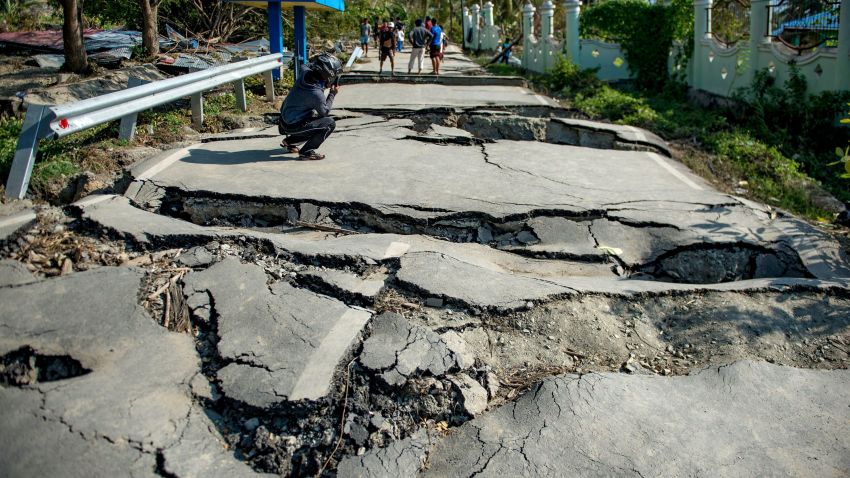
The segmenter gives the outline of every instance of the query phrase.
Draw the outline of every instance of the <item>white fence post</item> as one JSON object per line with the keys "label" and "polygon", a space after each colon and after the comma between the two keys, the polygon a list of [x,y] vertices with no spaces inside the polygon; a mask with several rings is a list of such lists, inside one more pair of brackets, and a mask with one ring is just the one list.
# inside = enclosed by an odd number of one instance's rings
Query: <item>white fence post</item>
{"label": "white fence post", "polygon": [[568,59],[574,63],[579,65],[580,54],[579,19],[581,3],[580,0],[565,0],[563,4],[565,12],[565,43],[564,48]]}
{"label": "white fence post", "polygon": [[751,0],[750,15],[750,20],[749,59],[748,57],[749,66],[743,74],[739,71],[740,79],[739,86],[745,86],[750,84],[755,73],[760,67],[759,56],[759,48],[766,43],[770,43],[771,39],[769,35],[768,12],[768,7],[772,0]]}
{"label": "white fence post", "polygon": [[482,7],[482,14],[484,19],[484,23],[485,27],[491,26],[495,25],[494,24],[493,10],[494,6],[492,2],[488,0]]}
{"label": "white fence post", "polygon": [[836,73],[835,90],[850,90],[850,0],[841,0],[839,18],[839,25],[838,42],[836,54]]}
{"label": "white fence post", "polygon": [[703,46],[703,40],[711,37],[707,27],[710,21],[710,9],[712,5],[712,0],[694,0],[694,50],[693,57],[690,62],[693,69],[693,83],[692,87],[699,89],[702,87],[703,67],[707,53],[707,49]]}
{"label": "white fence post", "polygon": [[538,43],[541,50],[541,57],[542,63],[541,67],[544,72],[552,67],[554,63],[556,50],[560,49],[555,46],[553,34],[554,26],[554,12],[555,8],[550,0],[546,0],[541,6],[540,12],[541,22],[541,36]]}
{"label": "white fence post", "polygon": [[466,49],[470,48],[470,43],[468,39],[470,35],[470,25],[469,10],[465,5],[462,10],[462,26],[463,38],[462,40],[463,48]]}
{"label": "white fence post", "polygon": [[535,55],[533,51],[536,41],[534,33],[534,14],[536,10],[534,6],[529,2],[524,5],[523,10],[523,57],[522,64],[524,68],[531,69]]}
{"label": "white fence post", "polygon": [[477,51],[480,49],[480,7],[478,4],[474,4],[471,9],[472,39],[472,44],[471,46],[472,50]]}

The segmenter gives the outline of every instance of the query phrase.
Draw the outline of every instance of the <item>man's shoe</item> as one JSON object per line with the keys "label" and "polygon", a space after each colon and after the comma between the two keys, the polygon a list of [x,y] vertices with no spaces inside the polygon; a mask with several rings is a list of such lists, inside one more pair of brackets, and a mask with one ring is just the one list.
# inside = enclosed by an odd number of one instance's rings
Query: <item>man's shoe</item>
{"label": "man's shoe", "polygon": [[288,153],[295,154],[299,154],[300,152],[299,148],[297,146],[289,144],[285,139],[281,143],[281,147],[286,150],[287,150]]}
{"label": "man's shoe", "polygon": [[315,151],[309,152],[303,152],[299,155],[298,160],[302,161],[306,161],[321,160],[325,158],[325,156]]}

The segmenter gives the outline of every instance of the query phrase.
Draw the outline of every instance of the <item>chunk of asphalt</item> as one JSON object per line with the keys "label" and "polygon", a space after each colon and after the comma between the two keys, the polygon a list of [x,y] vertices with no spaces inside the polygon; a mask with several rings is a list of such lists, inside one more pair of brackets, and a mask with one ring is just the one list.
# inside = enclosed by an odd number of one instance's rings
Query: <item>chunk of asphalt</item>
{"label": "chunk of asphalt", "polygon": [[529,300],[539,300],[573,293],[568,287],[558,285],[552,282],[495,270],[466,262],[438,252],[417,252],[404,255],[400,261],[401,267],[397,274],[398,281],[433,296],[447,297],[471,306],[503,310],[522,309]]}
{"label": "chunk of asphalt", "polygon": [[[846,433],[850,410],[844,397],[850,388],[850,371],[800,369],[761,362],[747,361],[707,368],[688,376],[666,377],[609,373],[561,376],[547,379],[516,401],[464,424],[433,448],[424,476],[544,476],[557,469],[559,475],[695,476],[720,469],[727,476],[773,475],[802,474],[822,477],[847,468],[850,454],[850,434]],[[635,437],[653,437],[636,447]]]}
{"label": "chunk of asphalt", "polygon": [[393,442],[385,448],[374,449],[361,456],[347,456],[340,461],[337,471],[338,478],[395,478],[416,476],[426,462],[428,451],[434,441],[423,428],[407,438]]}
{"label": "chunk of asphalt", "polygon": [[361,364],[368,369],[378,372],[380,377],[388,384],[395,386],[403,385],[409,378],[426,373],[436,376],[442,376],[450,372],[465,369],[472,365],[465,347],[459,345],[460,337],[447,341],[430,329],[412,324],[399,314],[385,312],[374,319],[371,336],[365,341],[359,359]]}
{"label": "chunk of asphalt", "polygon": [[475,380],[465,373],[461,373],[449,378],[451,382],[461,395],[462,399],[462,404],[466,413],[473,417],[477,416],[486,410],[488,401],[488,391]]}
{"label": "chunk of asphalt", "polygon": [[38,280],[27,268],[25,264],[12,259],[0,260],[0,287],[15,286],[35,282]]}
{"label": "chunk of asphalt", "polygon": [[201,267],[206,266],[215,261],[215,256],[203,246],[196,246],[181,254],[177,257],[177,261],[181,264],[187,267]]}
{"label": "chunk of asphalt", "polygon": [[379,274],[371,276],[367,278],[362,278],[353,273],[331,269],[311,270],[300,273],[300,275],[316,280],[333,289],[371,301],[374,300],[385,286],[386,274]]}
{"label": "chunk of asphalt", "polygon": [[283,281],[267,286],[268,277],[260,266],[241,263],[237,258],[228,258],[201,272],[190,273],[185,280],[187,294],[206,291],[211,295],[218,321],[218,350],[222,358],[230,363],[217,372],[224,395],[264,409],[287,401],[320,399],[328,393],[335,370],[371,316],[367,311],[349,307],[335,299],[294,287]]}

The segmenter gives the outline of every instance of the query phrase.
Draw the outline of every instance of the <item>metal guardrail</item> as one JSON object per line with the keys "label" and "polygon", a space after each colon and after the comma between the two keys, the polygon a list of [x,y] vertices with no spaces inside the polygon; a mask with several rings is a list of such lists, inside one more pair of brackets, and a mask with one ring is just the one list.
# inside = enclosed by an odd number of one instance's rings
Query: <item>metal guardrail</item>
{"label": "metal guardrail", "polygon": [[234,86],[237,105],[243,112],[247,110],[244,78],[261,73],[265,73],[266,95],[270,102],[274,99],[274,87],[272,71],[282,67],[292,56],[287,53],[277,53],[196,72],[164,80],[143,84],[142,80],[130,78],[127,89],[69,104],[55,106],[38,104],[30,104],[27,109],[6,188],[6,197],[22,199],[26,193],[37,153],[38,142],[42,139],[60,138],[114,120],[121,119],[119,138],[129,139],[133,137],[138,113],[165,104],[187,97],[191,97],[193,124],[199,128],[203,122],[203,92],[228,83]]}

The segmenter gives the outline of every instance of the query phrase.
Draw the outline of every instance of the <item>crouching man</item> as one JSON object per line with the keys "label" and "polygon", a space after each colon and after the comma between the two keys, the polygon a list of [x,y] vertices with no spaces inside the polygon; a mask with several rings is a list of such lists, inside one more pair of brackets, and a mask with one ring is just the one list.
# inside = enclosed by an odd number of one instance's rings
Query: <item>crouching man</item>
{"label": "crouching man", "polygon": [[[329,116],[334,98],[338,91],[337,78],[343,70],[340,61],[332,55],[324,53],[314,57],[308,65],[302,66],[300,76],[286,97],[280,112],[279,132],[286,136],[280,145],[290,153],[299,154],[298,160],[323,160],[325,156],[315,151],[335,129],[335,121]],[[329,88],[329,94],[325,97],[324,88]],[[300,150],[296,145],[300,143],[304,143]]]}

